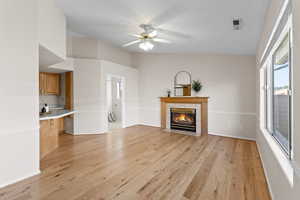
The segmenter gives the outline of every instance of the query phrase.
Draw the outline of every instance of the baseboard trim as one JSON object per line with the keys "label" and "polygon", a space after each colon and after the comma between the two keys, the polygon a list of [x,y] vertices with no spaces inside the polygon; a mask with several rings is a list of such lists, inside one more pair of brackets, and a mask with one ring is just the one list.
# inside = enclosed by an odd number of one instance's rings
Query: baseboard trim
{"label": "baseboard trim", "polygon": [[257,139],[248,137],[240,136],[235,136],[221,133],[211,132],[209,130],[208,134],[211,135],[226,137],[238,139],[246,140],[257,141],[255,140]]}
{"label": "baseboard trim", "polygon": [[270,193],[271,197],[271,199],[274,199],[274,197],[271,186],[269,178],[268,173],[265,166],[264,159],[262,157],[260,145],[257,143],[256,144],[257,148],[259,153],[260,159],[262,163],[262,165],[264,172],[267,183],[268,189]]}
{"label": "baseboard trim", "polygon": [[74,135],[73,131],[71,131],[65,130],[64,133],[72,135]]}
{"label": "baseboard trim", "polygon": [[3,188],[16,183],[24,180],[28,178],[30,178],[34,176],[38,175],[42,172],[39,170],[36,171],[28,175],[23,176],[14,180],[4,183],[0,184],[0,188]]}
{"label": "baseboard trim", "polygon": [[148,126],[151,127],[155,127],[159,128],[161,127],[153,124],[150,124],[150,125],[146,123],[140,123],[136,125]]}
{"label": "baseboard trim", "polygon": [[96,133],[90,132],[92,133],[72,133],[72,135],[77,136],[91,135],[97,135],[106,134],[109,132],[100,132]]}

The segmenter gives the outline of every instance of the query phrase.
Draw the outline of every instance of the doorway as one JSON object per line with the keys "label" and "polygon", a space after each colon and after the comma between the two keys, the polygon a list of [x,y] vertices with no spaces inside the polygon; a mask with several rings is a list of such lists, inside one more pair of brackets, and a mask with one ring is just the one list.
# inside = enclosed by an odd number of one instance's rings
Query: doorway
{"label": "doorway", "polygon": [[123,113],[124,107],[124,86],[125,78],[120,76],[114,75],[109,75],[108,74],[106,83],[107,89],[106,87],[107,99],[107,107],[108,111],[107,114],[108,126],[108,130],[112,130],[116,129],[123,128],[124,116],[124,111]]}

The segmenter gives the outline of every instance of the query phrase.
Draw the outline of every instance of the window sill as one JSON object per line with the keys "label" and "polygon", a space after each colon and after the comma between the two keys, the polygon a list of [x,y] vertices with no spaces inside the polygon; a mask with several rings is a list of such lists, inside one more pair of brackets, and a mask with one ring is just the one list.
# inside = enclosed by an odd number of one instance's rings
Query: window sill
{"label": "window sill", "polygon": [[293,187],[294,183],[294,171],[292,161],[288,158],[286,154],[275,140],[266,129],[262,129],[262,128],[260,129],[269,146],[282,169],[289,182],[291,187]]}

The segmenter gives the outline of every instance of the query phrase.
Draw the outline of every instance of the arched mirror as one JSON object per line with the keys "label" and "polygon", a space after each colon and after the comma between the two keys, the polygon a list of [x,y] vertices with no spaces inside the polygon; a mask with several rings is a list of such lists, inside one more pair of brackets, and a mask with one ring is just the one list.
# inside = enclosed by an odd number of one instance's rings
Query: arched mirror
{"label": "arched mirror", "polygon": [[180,71],[175,75],[174,80],[174,96],[191,96],[191,87],[192,81],[191,74],[189,72],[185,71]]}

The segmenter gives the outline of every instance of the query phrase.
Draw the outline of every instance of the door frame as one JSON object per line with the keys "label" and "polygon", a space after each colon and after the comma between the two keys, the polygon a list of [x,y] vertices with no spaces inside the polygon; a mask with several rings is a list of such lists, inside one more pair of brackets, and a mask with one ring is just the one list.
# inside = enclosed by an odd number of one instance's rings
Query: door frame
{"label": "door frame", "polygon": [[126,122],[125,124],[126,119],[125,114],[125,93],[126,89],[125,86],[126,80],[124,76],[122,76],[114,74],[108,74],[106,75],[105,84],[105,92],[106,100],[105,98],[106,104],[106,110],[105,108],[106,114],[106,118],[105,122],[107,123],[107,130],[108,128],[108,124],[107,115],[109,111],[108,93],[107,89],[108,89],[107,85],[109,81],[111,84],[111,79],[113,78],[120,79],[121,81],[120,90],[121,88],[121,128],[125,128],[126,126]]}

